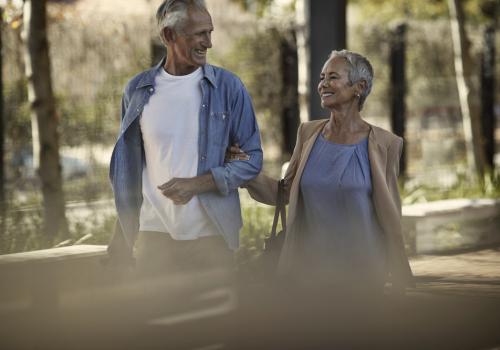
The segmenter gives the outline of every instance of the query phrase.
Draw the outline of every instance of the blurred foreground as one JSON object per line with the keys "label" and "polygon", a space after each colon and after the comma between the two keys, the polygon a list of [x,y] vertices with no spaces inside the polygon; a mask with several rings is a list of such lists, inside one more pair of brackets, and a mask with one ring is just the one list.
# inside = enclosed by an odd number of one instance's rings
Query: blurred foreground
{"label": "blurred foreground", "polygon": [[[0,309],[2,324],[0,328],[0,349],[295,349],[498,349],[500,343],[500,247],[451,255],[414,257],[411,262],[417,278],[417,287],[409,291],[405,298],[391,295],[363,297],[359,295],[334,293],[311,289],[308,294],[294,294],[286,285],[277,285],[269,280],[256,278],[255,271],[240,271],[237,279],[220,270],[195,271],[191,273],[154,279],[138,279],[132,270],[101,266],[100,260],[104,254],[103,246],[82,246],[81,250],[94,251],[79,255],[79,259],[68,260],[59,275],[69,278],[54,277],[56,269],[49,267],[62,257],[63,250],[53,253],[47,263],[29,267],[29,261],[7,255],[0,262],[0,273],[3,282]],[[8,290],[20,275],[28,272],[21,288],[29,294],[8,295]]]}

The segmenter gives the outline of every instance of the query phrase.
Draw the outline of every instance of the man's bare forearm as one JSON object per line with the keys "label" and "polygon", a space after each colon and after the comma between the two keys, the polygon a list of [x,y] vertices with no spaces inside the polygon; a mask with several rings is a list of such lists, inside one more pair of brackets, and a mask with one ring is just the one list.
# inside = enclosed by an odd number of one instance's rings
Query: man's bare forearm
{"label": "man's bare forearm", "polygon": [[214,179],[211,173],[209,171],[208,173],[194,177],[192,179],[194,183],[193,187],[196,194],[208,192],[217,190],[217,187]]}
{"label": "man's bare forearm", "polygon": [[211,172],[206,174],[190,178],[173,178],[164,184],[157,186],[163,195],[170,199],[176,204],[185,204],[189,202],[193,196],[201,193],[218,190]]}

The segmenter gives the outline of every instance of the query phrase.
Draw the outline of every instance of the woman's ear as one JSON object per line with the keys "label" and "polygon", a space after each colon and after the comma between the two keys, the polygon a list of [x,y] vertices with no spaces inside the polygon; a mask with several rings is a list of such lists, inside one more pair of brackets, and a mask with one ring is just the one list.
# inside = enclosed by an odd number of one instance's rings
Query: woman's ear
{"label": "woman's ear", "polygon": [[355,93],[358,95],[362,95],[366,90],[367,86],[367,82],[364,80],[359,80],[355,85]]}

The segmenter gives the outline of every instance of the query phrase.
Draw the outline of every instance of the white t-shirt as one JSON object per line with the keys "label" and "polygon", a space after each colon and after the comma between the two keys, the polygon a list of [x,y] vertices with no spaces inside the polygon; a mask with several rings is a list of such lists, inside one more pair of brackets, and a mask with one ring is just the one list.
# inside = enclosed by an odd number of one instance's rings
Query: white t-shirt
{"label": "white t-shirt", "polygon": [[189,178],[197,175],[198,153],[199,112],[202,96],[200,82],[203,76],[203,71],[199,68],[191,74],[180,76],[172,76],[162,69],[155,78],[155,91],[144,108],[140,121],[140,125],[144,143],[145,157],[146,161],[143,169],[142,184],[143,202],[140,214],[140,231],[153,231],[169,233],[175,240],[190,240],[205,236],[216,235],[218,231],[203,208],[196,195],[186,205],[176,205],[157,188],[174,177]]}

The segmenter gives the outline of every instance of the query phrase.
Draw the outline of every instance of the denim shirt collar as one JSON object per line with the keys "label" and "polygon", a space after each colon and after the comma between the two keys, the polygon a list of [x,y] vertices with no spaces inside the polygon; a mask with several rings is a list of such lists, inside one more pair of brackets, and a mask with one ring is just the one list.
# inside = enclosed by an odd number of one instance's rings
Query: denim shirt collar
{"label": "denim shirt collar", "polygon": [[[136,87],[138,89],[149,86],[154,86],[154,81],[157,74],[159,70],[164,66],[167,57],[163,57],[161,61],[157,65],[145,72],[142,78]],[[211,83],[214,88],[217,88],[214,69],[210,64],[206,64],[202,66],[203,74],[204,79],[206,79]]]}

